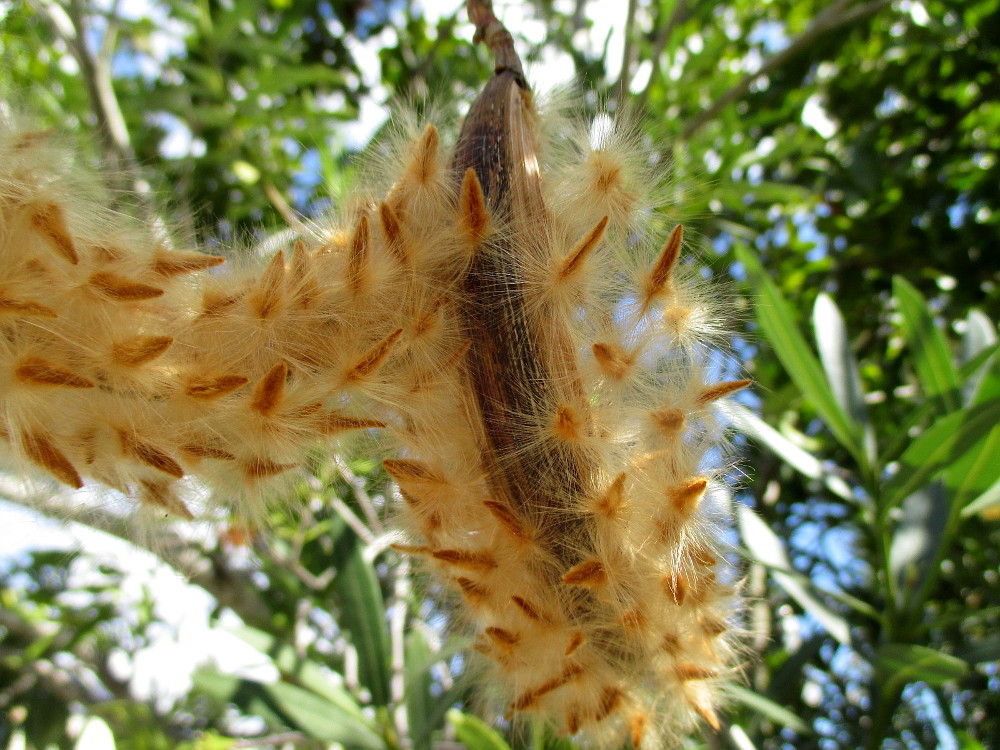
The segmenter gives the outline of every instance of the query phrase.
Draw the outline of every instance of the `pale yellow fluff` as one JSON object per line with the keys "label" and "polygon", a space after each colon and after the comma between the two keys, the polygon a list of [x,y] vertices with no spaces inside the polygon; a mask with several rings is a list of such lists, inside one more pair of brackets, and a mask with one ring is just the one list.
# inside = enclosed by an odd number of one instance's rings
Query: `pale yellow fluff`
{"label": "pale yellow fluff", "polygon": [[340,225],[318,224],[257,267],[219,268],[224,258],[175,246],[173,238],[107,210],[104,189],[46,135],[8,119],[0,128],[0,434],[6,454],[75,488],[93,480],[182,517],[191,516],[179,479],[194,474],[238,513],[255,518],[318,444],[334,451],[341,435],[378,433],[395,453],[385,464],[405,500],[398,514],[411,540],[400,550],[417,555],[454,592],[458,614],[485,663],[484,704],[514,718],[540,714],[558,730],[609,747],[625,738],[639,748],[658,748],[704,721],[716,725],[719,686],[732,676],[738,629],[734,578],[718,539],[719,509],[710,500],[725,468],[704,465],[709,452],[726,444],[713,404],[747,382],[711,383],[706,366],[720,327],[713,292],[683,282],[681,229],[654,239],[656,177],[636,139],[610,121],[596,140],[562,122],[541,124],[554,163],[542,163],[542,191],[553,223],[538,239],[542,250],[516,268],[540,341],[562,347],[563,333],[547,338],[546,321],[571,337],[565,356],[573,359],[585,392],[573,395],[573,383],[551,383],[552,401],[506,417],[528,427],[522,450],[541,450],[556,466],[564,455],[584,455],[593,469],[583,486],[567,487],[546,512],[513,506],[493,492],[478,446],[483,439],[466,364],[470,342],[457,318],[463,277],[475,253],[490,252],[510,223],[490,213],[473,181],[452,172],[452,153],[433,126],[406,126],[369,168],[385,191],[353,196]]}

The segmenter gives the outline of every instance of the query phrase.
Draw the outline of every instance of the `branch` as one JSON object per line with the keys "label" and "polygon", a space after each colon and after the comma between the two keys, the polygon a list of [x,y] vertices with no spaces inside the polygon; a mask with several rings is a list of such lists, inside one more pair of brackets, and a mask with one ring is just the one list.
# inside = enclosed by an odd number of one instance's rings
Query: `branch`
{"label": "branch", "polygon": [[635,18],[637,10],[638,0],[629,0],[624,31],[624,43],[621,66],[618,80],[614,86],[615,96],[619,102],[624,102],[628,94],[628,87],[631,76],[632,61],[633,55],[635,27]]}
{"label": "branch", "polygon": [[467,0],[467,9],[470,20],[474,25],[476,29],[473,39],[474,43],[484,43],[492,52],[495,62],[495,72],[509,70],[515,73],[522,81],[524,77],[521,61],[513,45],[513,39],[510,33],[496,17],[493,11],[491,0]]}
{"label": "branch", "polygon": [[654,68],[646,85],[636,101],[635,110],[641,112],[645,106],[652,88],[656,79],[656,72],[658,68],[658,62],[663,53],[667,43],[672,35],[675,28],[685,21],[688,14],[684,0],[676,0],[670,18],[658,32],[653,45],[653,49],[649,59],[653,62]]}
{"label": "branch", "polygon": [[864,17],[875,13],[883,7],[889,5],[891,0],[872,0],[847,11],[847,7],[853,0],[837,0],[818,15],[808,27],[786,47],[765,60],[758,71],[748,74],[707,108],[691,120],[679,137],[679,141],[686,141],[705,125],[716,117],[726,106],[742,98],[749,90],[755,81],[780,67],[813,44],[822,36]]}
{"label": "branch", "polygon": [[[37,13],[45,19],[57,37],[64,42],[77,63],[97,121],[98,136],[102,145],[106,161],[113,167],[112,174],[119,176],[126,172],[138,174],[137,161],[131,145],[129,132],[114,89],[111,68],[117,35],[113,7],[107,16],[107,27],[99,51],[93,55],[87,47],[88,30],[83,8],[79,0],[71,0],[68,9],[51,0],[29,0]],[[133,180],[132,191],[140,195],[148,194],[148,188],[141,181]]]}

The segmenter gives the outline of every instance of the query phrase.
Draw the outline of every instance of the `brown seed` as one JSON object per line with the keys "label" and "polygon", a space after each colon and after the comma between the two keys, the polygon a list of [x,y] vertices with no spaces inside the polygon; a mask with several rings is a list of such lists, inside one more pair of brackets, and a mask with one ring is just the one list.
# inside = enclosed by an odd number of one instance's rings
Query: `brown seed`
{"label": "brown seed", "polygon": [[699,620],[702,631],[710,638],[714,638],[720,636],[729,629],[727,623],[723,620],[711,618],[704,618]]}
{"label": "brown seed", "polygon": [[474,170],[470,167],[465,173],[462,183],[460,201],[460,223],[462,230],[466,232],[472,245],[477,246],[485,235],[489,217],[482,188]]}
{"label": "brown seed", "polygon": [[380,220],[387,244],[390,250],[402,264],[407,265],[411,262],[410,254],[403,238],[403,232],[398,215],[388,203],[382,203],[379,208]]}
{"label": "brown seed", "polygon": [[235,375],[225,375],[212,378],[194,378],[190,380],[185,390],[186,395],[201,400],[212,400],[226,395],[236,390],[249,382],[249,378]]}
{"label": "brown seed", "polygon": [[701,667],[693,663],[685,662],[676,665],[675,672],[676,678],[680,681],[704,680],[714,678],[718,676],[718,671],[714,669]]}
{"label": "brown seed", "polygon": [[432,124],[428,124],[419,140],[410,171],[420,184],[425,185],[436,176],[438,167],[437,160],[439,145],[439,136],[436,127]]}
{"label": "brown seed", "polygon": [[667,437],[673,438],[684,426],[686,419],[684,412],[679,409],[673,408],[655,412],[650,415],[654,422]]}
{"label": "brown seed", "polygon": [[490,595],[489,590],[485,587],[466,577],[460,577],[455,580],[460,587],[463,594],[472,604],[479,605],[486,601]]}
{"label": "brown seed", "polygon": [[262,479],[282,473],[296,467],[295,463],[280,464],[264,458],[253,458],[242,463],[243,472],[246,477],[251,480]]}
{"label": "brown seed", "polygon": [[435,559],[448,565],[476,571],[483,571],[495,569],[498,565],[495,559],[489,552],[479,552],[471,550],[451,549],[434,550],[431,554]]}
{"label": "brown seed", "polygon": [[238,302],[243,296],[242,292],[232,294],[224,293],[220,291],[207,291],[203,294],[202,311],[202,315],[209,317],[217,317],[224,314]]}
{"label": "brown seed", "polygon": [[149,443],[143,442],[133,433],[119,432],[119,436],[124,451],[145,464],[162,472],[180,479],[185,475],[184,470],[176,461],[163,451]]}
{"label": "brown seed", "polygon": [[497,645],[508,648],[512,648],[518,644],[520,640],[520,636],[512,631],[496,626],[490,626],[485,628],[485,634],[491,638]]}
{"label": "brown seed", "polygon": [[674,509],[680,514],[686,516],[692,512],[705,494],[708,482],[706,477],[694,477],[679,485],[667,489],[667,495]]}
{"label": "brown seed", "polygon": [[347,373],[347,381],[354,381],[362,380],[375,372],[388,356],[397,341],[404,331],[401,327],[387,336],[370,349]]}
{"label": "brown seed", "polygon": [[348,283],[353,293],[358,294],[366,284],[368,274],[370,235],[369,223],[367,215],[362,214],[352,236],[350,244],[350,252],[348,268]]}
{"label": "brown seed", "polygon": [[139,282],[132,281],[120,275],[110,272],[100,272],[92,275],[88,281],[89,285],[105,296],[115,301],[126,302],[132,302],[161,297],[165,291],[161,288]]}
{"label": "brown seed", "polygon": [[646,617],[639,609],[631,609],[623,613],[619,620],[624,630],[633,637],[640,637],[644,632],[646,625]]}
{"label": "brown seed", "polygon": [[286,363],[279,361],[256,386],[251,403],[251,408],[263,416],[269,416],[278,408],[284,396],[288,371]]}
{"label": "brown seed", "polygon": [[572,634],[564,652],[564,656],[569,656],[576,652],[585,641],[585,637],[582,631],[578,630]]}
{"label": "brown seed", "polygon": [[636,713],[631,716],[628,721],[630,740],[633,748],[637,750],[640,748],[648,720],[644,714]]}
{"label": "brown seed", "polygon": [[539,607],[525,598],[518,595],[513,595],[511,600],[521,611],[527,618],[540,623],[547,624],[553,624],[554,620],[543,612]]}
{"label": "brown seed", "polygon": [[46,238],[59,255],[72,264],[77,265],[80,261],[73,241],[65,222],[65,216],[61,207],[55,204],[47,203],[34,206],[31,221],[33,228],[41,235]]}
{"label": "brown seed", "polygon": [[11,314],[21,316],[25,316],[54,318],[58,317],[57,312],[53,309],[40,303],[30,300],[23,300],[7,297],[0,295],[0,314]]}
{"label": "brown seed", "polygon": [[412,328],[414,338],[422,337],[432,330],[440,324],[440,311],[445,301],[444,295],[440,295],[433,299],[422,313],[416,318],[416,322]]}
{"label": "brown seed", "polygon": [[66,368],[52,363],[39,357],[25,357],[15,369],[15,376],[24,382],[36,385],[57,386],[76,388],[94,388],[94,383],[85,377],[81,376]]}
{"label": "brown seed", "polygon": [[582,435],[579,420],[573,408],[564,404],[558,404],[554,420],[553,428],[557,436],[561,439],[568,442],[579,440]]}
{"label": "brown seed", "polygon": [[604,216],[590,232],[582,238],[569,255],[563,260],[558,275],[560,280],[564,280],[574,275],[582,266],[587,257],[599,244],[605,233],[609,219],[608,215]]}
{"label": "brown seed", "polygon": [[589,588],[602,586],[606,583],[607,577],[603,563],[596,559],[590,559],[575,566],[563,574],[561,579],[563,584],[580,586]]}
{"label": "brown seed", "polygon": [[574,707],[567,712],[566,717],[566,721],[567,733],[571,735],[576,734],[580,728],[580,717],[578,708]]}
{"label": "brown seed", "polygon": [[712,554],[710,550],[702,546],[695,546],[690,548],[688,553],[693,561],[705,567],[714,567],[718,561],[716,557]]}
{"label": "brown seed", "polygon": [[219,460],[226,460],[231,461],[235,460],[235,456],[231,453],[220,448],[203,444],[189,443],[181,446],[181,450],[186,453],[199,458],[209,458]]}
{"label": "brown seed", "polygon": [[386,423],[378,420],[347,416],[332,411],[331,413],[324,415],[320,418],[320,430],[323,434],[330,435],[345,431],[360,429],[365,429],[386,428]]}
{"label": "brown seed", "polygon": [[488,500],[483,502],[490,512],[511,535],[520,540],[525,541],[532,539],[532,535],[522,520],[507,504],[492,500]]}
{"label": "brown seed", "polygon": [[173,253],[162,251],[156,254],[153,263],[153,270],[156,274],[167,277],[200,271],[220,265],[226,261],[225,257],[208,255],[197,253]]}
{"label": "brown seed", "polygon": [[584,671],[582,667],[574,664],[566,667],[561,674],[543,683],[537,687],[524,692],[513,701],[510,707],[512,711],[523,710],[533,706],[539,698],[565,685]]}
{"label": "brown seed", "polygon": [[623,509],[625,504],[624,486],[626,475],[623,471],[615,479],[604,494],[597,502],[595,506],[596,511],[610,521],[616,520]]}
{"label": "brown seed", "polygon": [[626,353],[624,349],[616,344],[599,342],[592,345],[592,350],[599,366],[604,374],[616,380],[620,380],[626,376],[634,365],[635,357]]}
{"label": "brown seed", "polygon": [[140,479],[141,497],[143,502],[155,505],[164,509],[176,516],[188,521],[194,520],[194,516],[184,503],[176,495],[168,482],[154,482]]}
{"label": "brown seed", "polygon": [[681,652],[681,644],[680,639],[677,635],[670,633],[665,633],[661,641],[660,648],[672,656],[676,657]]}
{"label": "brown seed", "polygon": [[688,587],[684,577],[675,572],[664,576],[662,580],[663,587],[668,594],[678,606],[683,605]]}
{"label": "brown seed", "polygon": [[256,315],[261,319],[271,318],[280,312],[285,300],[285,274],[284,255],[282,251],[278,251],[271,259],[261,276],[256,288],[249,298],[249,302]]}
{"label": "brown seed", "polygon": [[382,462],[385,469],[400,484],[410,483],[444,483],[444,481],[433,468],[423,462],[407,459],[387,459]]}
{"label": "brown seed", "polygon": [[42,432],[21,432],[21,445],[26,454],[34,463],[50,472],[57,480],[76,489],[82,488],[83,484],[81,477],[67,457]]}
{"label": "brown seed", "polygon": [[624,692],[620,688],[613,686],[605,686],[600,695],[596,712],[593,720],[598,723],[608,717],[620,704],[624,696]]}
{"label": "brown seed", "polygon": [[112,348],[112,358],[116,364],[128,367],[135,367],[153,360],[165,352],[172,345],[174,338],[167,336],[138,336],[131,339],[114,344]]}
{"label": "brown seed", "polygon": [[701,392],[697,398],[697,402],[699,406],[703,406],[716,400],[746,387],[752,383],[752,379],[742,379],[744,380],[733,381],[720,383],[706,388]]}
{"label": "brown seed", "polygon": [[644,298],[641,313],[645,312],[652,300],[664,290],[670,291],[672,270],[679,256],[683,239],[683,226],[678,224],[671,233],[663,247],[656,263],[645,280],[643,292]]}

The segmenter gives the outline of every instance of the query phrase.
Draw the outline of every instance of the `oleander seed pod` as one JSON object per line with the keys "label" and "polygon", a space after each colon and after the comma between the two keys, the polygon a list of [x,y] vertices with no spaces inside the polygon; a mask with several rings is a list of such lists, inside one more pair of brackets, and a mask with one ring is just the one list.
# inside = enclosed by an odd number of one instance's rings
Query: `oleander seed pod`
{"label": "oleander seed pod", "polygon": [[0,125],[0,441],[6,454],[74,488],[89,479],[181,517],[191,517],[183,478],[194,475],[237,513],[256,518],[317,445],[336,452],[343,436],[376,433],[394,455],[383,463],[401,492],[400,521],[410,539],[399,551],[414,554],[455,593],[455,619],[473,632],[473,648],[488,667],[481,692],[485,706],[512,719],[541,716],[557,730],[605,747],[659,748],[703,722],[716,726],[720,687],[732,675],[738,650],[737,586],[719,540],[720,510],[712,498],[725,468],[708,464],[726,445],[713,405],[749,381],[711,382],[708,353],[718,339],[717,301],[682,273],[683,230],[678,226],[649,254],[651,176],[625,125],[569,148],[548,145],[573,128],[539,116],[509,35],[483,1],[469,0],[470,17],[498,63],[452,146],[430,125],[402,130],[397,143],[371,169],[389,189],[355,196],[341,225],[316,224],[259,267],[218,272],[225,258],[180,247],[160,230],[106,211],[103,189],[44,135],[8,116]]}

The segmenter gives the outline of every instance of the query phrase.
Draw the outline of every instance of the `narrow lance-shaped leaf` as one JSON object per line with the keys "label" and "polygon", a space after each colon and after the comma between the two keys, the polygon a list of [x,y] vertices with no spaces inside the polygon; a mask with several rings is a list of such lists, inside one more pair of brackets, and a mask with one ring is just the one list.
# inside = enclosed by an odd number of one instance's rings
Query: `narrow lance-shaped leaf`
{"label": "narrow lance-shaped leaf", "polygon": [[917,490],[905,499],[901,506],[901,517],[893,533],[889,558],[890,572],[894,579],[897,604],[903,610],[909,602],[918,607],[924,603],[912,594],[920,590],[940,546],[947,541],[944,537],[947,532],[948,500],[944,489],[938,481]]}
{"label": "narrow lance-shaped leaf", "polygon": [[387,705],[390,697],[390,682],[391,656],[384,602],[379,581],[372,564],[365,560],[361,545],[355,540],[337,562],[337,574],[333,584],[340,607],[340,625],[351,634],[351,640],[358,652],[361,679],[371,692],[373,704],[381,706]]}
{"label": "narrow lance-shaped leaf", "polygon": [[880,647],[876,655],[875,662],[876,673],[881,673],[883,689],[885,693],[900,689],[910,682],[921,681],[932,687],[937,687],[948,681],[960,678],[968,672],[969,666],[967,662],[958,658],[924,646],[913,644],[889,643]]}
{"label": "narrow lance-shaped leaf", "polygon": [[843,411],[856,425],[863,435],[866,459],[873,464],[876,457],[876,450],[874,434],[868,417],[858,365],[851,348],[842,314],[833,299],[824,292],[817,296],[813,313],[814,334],[821,361],[835,398]]}
{"label": "narrow lance-shaped leaf", "polygon": [[741,248],[737,252],[737,257],[746,267],[757,292],[756,313],[761,329],[794,383],[815,408],[838,441],[860,461],[864,458],[859,431],[838,403],[826,379],[823,369],[795,324],[796,315],[775,284],[769,279],[761,265],[749,252]]}
{"label": "narrow lance-shaped leaf", "polygon": [[734,685],[727,688],[727,693],[736,701],[751,709],[754,713],[763,716],[780,725],[785,726],[799,734],[807,735],[812,734],[811,728],[793,712],[770,699],[758,693],[738,685]]}
{"label": "narrow lance-shaped leaf", "polygon": [[904,335],[911,352],[915,369],[927,399],[940,401],[942,412],[952,412],[960,407],[959,383],[957,371],[950,354],[947,342],[941,330],[935,325],[926,301],[915,288],[899,276],[893,278],[893,294],[899,305]]}
{"label": "narrow lance-shaped leaf", "polygon": [[385,742],[361,720],[354,716],[344,712],[335,704],[329,702],[312,692],[288,683],[280,682],[262,685],[263,689],[274,702],[277,707],[296,724],[298,728],[310,738],[339,743],[348,747],[370,750],[383,750],[386,746]]}
{"label": "narrow lance-shaped leaf", "polygon": [[734,427],[768,447],[789,466],[809,478],[823,481],[829,490],[842,499],[852,502],[855,500],[848,485],[840,477],[825,470],[821,461],[807,451],[797,445],[744,406],[731,401],[722,408],[728,415]]}
{"label": "narrow lance-shaped leaf", "polygon": [[434,698],[431,693],[432,683],[430,671],[433,656],[425,638],[419,629],[413,628],[407,634],[405,640],[405,663],[404,694],[410,739],[414,750],[428,750],[432,749],[431,734],[435,726],[432,720]]}
{"label": "narrow lance-shaped leaf", "polygon": [[941,419],[912,442],[900,457],[898,470],[886,485],[882,493],[880,510],[884,514],[896,506],[906,497],[932,480],[939,473],[961,457],[1000,422],[1000,398],[994,398],[986,402],[955,412]]}
{"label": "narrow lance-shaped leaf", "polygon": [[741,505],[738,509],[738,521],[742,539],[752,554],[754,559],[772,568],[772,574],[776,582],[839,642],[846,645],[850,643],[850,632],[848,623],[844,618],[832,611],[810,593],[803,583],[788,574],[780,572],[781,569],[790,570],[791,566],[784,544],[770,528],[748,507]]}
{"label": "narrow lance-shaped leaf", "polygon": [[985,513],[987,512],[994,513],[998,511],[992,509],[1000,509],[1000,478],[993,485],[980,495],[974,499],[962,510],[961,515],[967,517],[980,513]]}
{"label": "narrow lance-shaped leaf", "polygon": [[455,731],[456,738],[470,750],[510,750],[510,746],[498,732],[476,717],[454,709],[448,712],[448,719]]}

